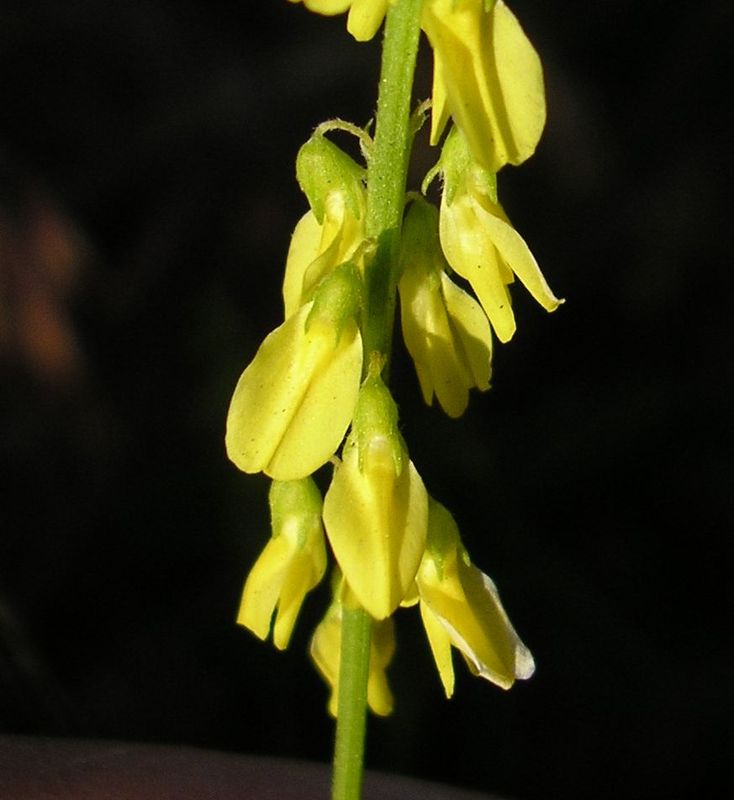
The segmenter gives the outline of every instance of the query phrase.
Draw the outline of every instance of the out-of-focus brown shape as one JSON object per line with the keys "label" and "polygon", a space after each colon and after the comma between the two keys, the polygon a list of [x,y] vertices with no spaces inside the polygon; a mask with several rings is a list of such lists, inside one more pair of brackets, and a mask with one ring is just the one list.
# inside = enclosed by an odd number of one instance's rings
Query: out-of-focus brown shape
{"label": "out-of-focus brown shape", "polygon": [[61,388],[76,381],[82,373],[82,358],[79,344],[68,314],[68,303],[78,282],[85,256],[85,247],[80,233],[68,217],[56,207],[43,191],[24,188],[16,208],[11,210],[0,205],[0,363],[19,364],[26,368],[42,383]]}

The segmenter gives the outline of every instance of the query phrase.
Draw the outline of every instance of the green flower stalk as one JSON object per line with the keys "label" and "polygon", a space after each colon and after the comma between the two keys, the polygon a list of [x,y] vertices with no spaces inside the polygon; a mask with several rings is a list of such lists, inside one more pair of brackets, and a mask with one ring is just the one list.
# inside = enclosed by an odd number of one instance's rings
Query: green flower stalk
{"label": "green flower stalk", "polygon": [[[508,619],[493,581],[471,562],[452,515],[429,495],[400,432],[397,406],[389,390],[389,368],[396,303],[399,296],[402,333],[426,404],[435,400],[451,418],[465,412],[472,388],[485,392],[490,386],[493,335],[503,344],[517,332],[510,288],[516,276],[542,308],[553,312],[563,301],[553,294],[527,244],[511,224],[497,197],[497,171],[507,164],[520,164],[535,151],[546,119],[541,61],[513,15],[501,0],[302,0],[307,10],[328,15],[347,13],[347,29],[358,42],[371,39],[386,21],[374,137],[339,119],[321,124],[297,154],[296,176],[310,207],[295,227],[287,255],[283,285],[284,321],[265,339],[236,384],[228,413],[225,441],[229,458],[245,473],[263,472],[274,480],[270,492],[272,534],[245,583],[238,621],[263,640],[271,634],[276,648],[287,648],[302,604],[328,570],[327,539],[334,557],[332,572],[333,599],[311,639],[310,656],[330,688],[328,711],[337,717],[332,800],[360,799],[366,712],[390,714],[395,704],[386,673],[395,649],[393,616],[402,608],[417,606],[446,696],[454,692],[453,650],[458,650],[472,673],[504,689],[532,675],[535,662]],[[431,144],[442,148],[436,165],[424,180],[423,192],[437,174],[442,180],[440,208],[405,187],[417,119],[422,123],[424,105],[411,117],[412,79],[421,28],[434,51]],[[365,164],[357,163],[326,136],[333,128],[357,135]],[[327,488],[323,498],[312,476],[320,470]]]}

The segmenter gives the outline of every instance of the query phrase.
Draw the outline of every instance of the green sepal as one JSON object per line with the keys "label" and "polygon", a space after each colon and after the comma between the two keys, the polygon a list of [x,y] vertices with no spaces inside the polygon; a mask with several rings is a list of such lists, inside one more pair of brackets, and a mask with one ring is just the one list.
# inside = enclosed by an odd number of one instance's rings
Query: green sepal
{"label": "green sepal", "polygon": [[406,448],[398,427],[398,408],[389,390],[378,373],[371,370],[361,387],[353,418],[351,437],[355,438],[358,446],[360,470],[364,468],[364,458],[369,449],[370,443],[377,439],[386,439],[389,443],[396,476],[401,474],[407,454]]}
{"label": "green sepal", "polygon": [[298,480],[280,481],[274,480],[271,485],[269,493],[269,501],[271,520],[272,537],[276,538],[282,532],[289,520],[297,520],[299,546],[303,547],[306,543],[308,534],[311,529],[320,527],[323,501],[319,489],[311,477]]}
{"label": "green sepal", "polygon": [[447,204],[451,205],[458,190],[471,189],[490,198],[493,202],[497,202],[497,185],[496,174],[478,165],[472,157],[467,140],[457,127],[453,126],[445,140],[442,150],[440,161],[440,167],[443,174],[444,186],[444,194]]}
{"label": "green sepal", "polygon": [[359,271],[353,262],[348,261],[333,269],[319,284],[314,294],[313,306],[305,322],[306,332],[318,320],[334,328],[337,343],[340,337],[343,327],[348,320],[355,319],[363,303],[363,282]]}
{"label": "green sepal", "polygon": [[296,174],[299,185],[307,197],[312,210],[319,224],[323,224],[326,198],[329,193],[336,190],[344,192],[348,208],[358,220],[361,213],[361,199],[364,189],[365,169],[359,165],[347,154],[320,133],[315,133],[300,149],[296,159]]}
{"label": "green sepal", "polygon": [[447,268],[439,243],[439,213],[436,207],[419,195],[412,199],[405,216],[402,229],[399,259],[399,278],[411,264],[413,269],[420,269],[422,277],[440,284],[440,270]]}

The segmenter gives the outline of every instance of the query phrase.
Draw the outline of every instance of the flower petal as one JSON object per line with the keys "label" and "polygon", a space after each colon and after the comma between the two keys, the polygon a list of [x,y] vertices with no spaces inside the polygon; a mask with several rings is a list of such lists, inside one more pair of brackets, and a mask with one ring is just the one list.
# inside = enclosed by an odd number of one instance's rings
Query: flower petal
{"label": "flower petal", "polygon": [[447,260],[453,269],[470,283],[501,342],[508,342],[514,334],[516,327],[510,296],[503,278],[499,254],[484,222],[484,217],[479,218],[477,201],[468,192],[455,197],[450,206],[443,195],[439,220],[441,245]]}
{"label": "flower petal", "polygon": [[387,437],[375,437],[371,439],[363,456],[363,468],[360,468],[359,448],[351,436],[345,446],[342,463],[338,466],[324,500],[323,518],[329,540],[345,579],[360,603],[375,619],[383,619],[391,615],[411,588],[425,545],[427,510],[427,495],[421,478],[410,460],[396,475],[393,447]]}
{"label": "flower petal", "polygon": [[[432,45],[450,113],[467,138],[475,161],[495,173],[506,163],[519,164],[533,154],[545,123],[545,102],[542,67],[537,54],[513,14],[501,0],[487,13],[479,0],[426,0],[422,23]],[[432,143],[436,143],[442,127],[440,120],[433,125]],[[442,101],[438,112],[443,115]]]}
{"label": "flower petal", "polygon": [[537,302],[549,312],[556,310],[563,301],[555,296],[546,281],[533,255],[525,241],[506,219],[500,207],[487,198],[483,196],[481,203],[477,203],[475,209],[479,224],[484,226],[488,235],[501,258],[520,280]]}
{"label": "flower petal", "polygon": [[242,470],[249,473],[261,471],[279,480],[292,480],[308,476],[325,463],[335,452],[349,425],[358,393],[362,359],[361,337],[354,320],[346,321],[336,344],[334,328],[320,324],[312,324],[306,333],[305,323],[313,303],[308,303],[266,338],[252,361],[238,381],[229,409],[225,441],[229,458]]}
{"label": "flower petal", "polygon": [[350,11],[348,16],[347,29],[352,36],[358,41],[367,41],[373,38],[380,26],[387,10],[390,0],[352,0]]}
{"label": "flower petal", "polygon": [[425,603],[420,603],[420,612],[429,643],[447,698],[451,698],[454,690],[455,678],[452,660],[451,645],[451,639],[439,620]]}

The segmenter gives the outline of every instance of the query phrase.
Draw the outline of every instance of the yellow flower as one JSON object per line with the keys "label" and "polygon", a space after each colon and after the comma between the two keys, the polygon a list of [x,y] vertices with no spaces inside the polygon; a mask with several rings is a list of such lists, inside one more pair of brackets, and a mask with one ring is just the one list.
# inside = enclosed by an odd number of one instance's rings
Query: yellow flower
{"label": "yellow flower", "polygon": [[314,211],[307,212],[297,224],[292,237],[287,259],[283,288],[283,295],[286,319],[312,298],[315,290],[322,279],[337,266],[351,259],[364,240],[364,208],[363,191],[359,217],[355,215],[346,193],[342,190],[333,190],[325,197],[323,223],[318,222]]}
{"label": "yellow flower", "polygon": [[501,342],[509,342],[516,329],[508,286],[517,276],[537,302],[548,311],[553,311],[563,302],[553,294],[527,244],[512,226],[503,209],[490,195],[491,176],[475,163],[466,166],[465,141],[455,128],[449,136],[443,150],[441,162],[444,167],[445,180],[439,218],[440,243],[447,260],[454,271],[470,283]]}
{"label": "yellow flower", "polygon": [[416,579],[420,601],[420,610],[431,648],[447,697],[451,697],[454,685],[454,675],[451,654],[451,646],[459,650],[473,673],[488,680],[505,689],[509,689],[516,679],[527,679],[534,673],[534,662],[532,656],[515,632],[502,606],[495,586],[491,579],[472,564],[461,543],[455,521],[443,506],[430,500],[427,548]]}
{"label": "yellow flower", "polygon": [[[336,717],[338,706],[340,655],[341,645],[341,628],[343,605],[339,599],[335,599],[324,618],[317,627],[310,644],[310,654],[320,672],[331,688],[328,710],[331,715]],[[390,618],[372,624],[371,648],[370,652],[367,697],[369,708],[376,714],[382,716],[389,715],[393,708],[393,697],[387,681],[386,670],[393,656],[395,649],[394,627],[392,619]]]}
{"label": "yellow flower", "polygon": [[[349,9],[347,29],[357,41],[366,41],[372,38],[382,22],[388,7],[395,0],[303,0],[304,4],[309,10],[326,15],[334,15],[342,13]],[[299,0],[288,0],[292,2],[299,2]]]}
{"label": "yellow flower", "polygon": [[326,568],[326,554],[321,516],[321,497],[314,482],[308,478],[300,481],[273,482],[269,496],[271,512],[272,537],[250,572],[245,585],[237,621],[264,640],[270,631],[272,617],[277,605],[277,613],[273,631],[274,645],[281,650],[287,647],[294,625],[305,595],[320,582]]}
{"label": "yellow flower", "polygon": [[228,456],[242,471],[250,473],[261,471],[278,480],[294,480],[308,476],[321,466],[335,453],[349,425],[358,395],[362,363],[362,340],[354,317],[355,309],[353,268],[345,264],[323,282],[317,296],[266,337],[255,356],[238,381],[229,407],[225,440]]}
{"label": "yellow flower", "polygon": [[336,467],[332,481],[324,500],[323,518],[329,540],[346,582],[362,606],[376,619],[384,619],[392,614],[411,587],[424,550],[427,520],[427,494],[421,478],[410,460],[397,428],[397,408],[379,377],[369,377],[360,392],[352,430],[345,444],[341,463]]}
{"label": "yellow flower", "polygon": [[491,4],[483,0],[424,0],[422,24],[434,51],[434,69],[431,144],[437,144],[450,115],[466,136],[474,159],[485,168],[496,173],[505,163],[519,164],[533,154],[542,132],[546,115],[542,67],[538,56],[513,14],[501,0]]}
{"label": "yellow flower", "polygon": [[441,251],[438,239],[438,213],[432,205],[420,198],[413,201],[404,222],[401,251],[402,273],[399,283],[401,322],[405,343],[414,361],[425,402],[430,405],[434,395],[450,417],[459,417],[467,407],[469,390],[475,386],[482,391],[488,389],[491,372],[492,341],[488,319],[479,304],[452,281],[446,273],[448,267]]}

